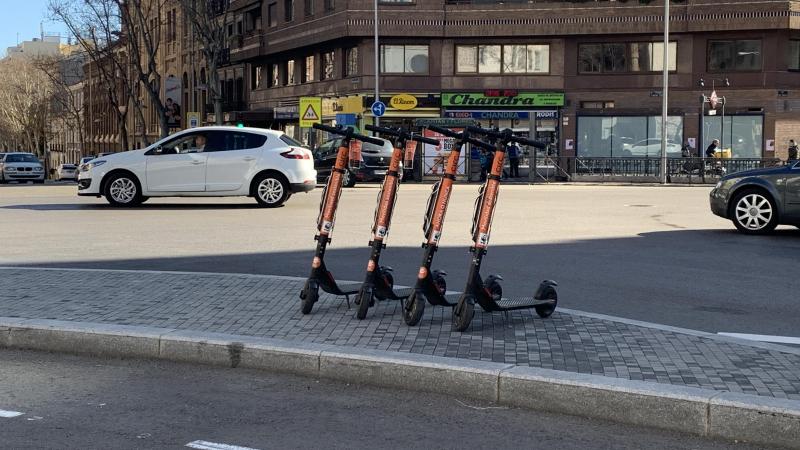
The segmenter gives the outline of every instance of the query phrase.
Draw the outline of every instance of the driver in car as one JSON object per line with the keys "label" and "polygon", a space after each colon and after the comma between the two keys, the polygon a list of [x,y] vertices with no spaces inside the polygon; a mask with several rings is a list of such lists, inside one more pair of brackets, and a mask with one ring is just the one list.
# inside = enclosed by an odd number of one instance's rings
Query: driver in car
{"label": "driver in car", "polygon": [[195,139],[195,148],[192,150],[195,152],[203,152],[205,148],[207,141],[207,137],[206,139],[205,135],[199,134]]}

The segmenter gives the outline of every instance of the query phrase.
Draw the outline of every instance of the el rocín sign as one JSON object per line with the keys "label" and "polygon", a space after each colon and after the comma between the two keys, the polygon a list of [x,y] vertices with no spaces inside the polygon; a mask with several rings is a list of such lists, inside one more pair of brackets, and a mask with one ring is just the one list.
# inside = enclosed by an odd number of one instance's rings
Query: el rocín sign
{"label": "el roc\u00edn sign", "polygon": [[564,106],[564,93],[521,92],[500,90],[496,91],[455,93],[442,93],[442,107],[475,108],[526,108],[548,106]]}

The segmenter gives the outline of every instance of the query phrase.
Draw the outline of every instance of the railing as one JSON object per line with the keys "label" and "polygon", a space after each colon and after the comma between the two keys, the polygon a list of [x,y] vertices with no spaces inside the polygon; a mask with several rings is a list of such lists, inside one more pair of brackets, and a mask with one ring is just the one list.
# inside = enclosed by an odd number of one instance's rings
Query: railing
{"label": "railing", "polygon": [[[777,166],[783,164],[781,160],[773,158],[667,158],[667,174],[672,178],[684,177],[689,178],[711,179],[725,175],[753,169]],[[568,168],[573,175],[590,175],[607,177],[658,177],[661,173],[661,158],[655,157],[636,158],[632,157],[574,157],[569,159]]]}

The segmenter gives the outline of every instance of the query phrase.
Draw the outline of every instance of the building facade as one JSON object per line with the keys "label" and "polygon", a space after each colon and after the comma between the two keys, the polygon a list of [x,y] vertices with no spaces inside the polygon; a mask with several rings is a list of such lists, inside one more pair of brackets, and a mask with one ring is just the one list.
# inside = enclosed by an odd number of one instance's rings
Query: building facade
{"label": "building facade", "polygon": [[[561,156],[600,157],[652,156],[659,152],[663,54],[663,3],[655,1],[573,1],[401,0],[380,2],[380,96],[389,107],[382,123],[416,126],[434,119],[444,124],[475,120],[482,124],[513,128],[516,132],[551,142],[551,153]],[[671,6],[669,56],[670,85],[667,133],[671,152],[688,142],[698,152],[716,138],[738,158],[785,157],[787,141],[800,135],[800,1],[732,0],[724,3],[708,0],[687,0]],[[323,119],[370,123],[375,77],[372,0],[233,0],[234,18],[230,28],[230,66],[224,70],[231,104],[229,120],[282,129],[303,139],[305,135],[298,127],[298,99],[303,96],[323,97]],[[712,109],[708,100],[714,90],[718,100]]]}

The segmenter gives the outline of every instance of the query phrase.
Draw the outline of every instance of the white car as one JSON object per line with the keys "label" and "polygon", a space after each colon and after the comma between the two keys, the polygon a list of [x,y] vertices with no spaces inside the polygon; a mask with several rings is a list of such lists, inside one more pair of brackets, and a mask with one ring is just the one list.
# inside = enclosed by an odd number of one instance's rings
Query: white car
{"label": "white car", "polygon": [[60,164],[56,170],[56,179],[60,181],[61,180],[77,180],[78,167],[74,164]]}
{"label": "white car", "polygon": [[36,156],[30,153],[16,152],[5,153],[3,158],[0,162],[0,183],[19,182],[26,182],[30,181],[41,184],[45,182],[45,172],[44,167]]}
{"label": "white car", "polygon": [[105,196],[108,202],[115,206],[131,206],[139,204],[151,197],[184,196],[252,196],[263,207],[276,207],[281,205],[294,193],[312,191],[316,184],[316,173],[311,152],[281,131],[263,129],[217,126],[191,129],[176,133],[144,149],[117,153],[97,158],[81,165],[78,180],[78,196]]}

